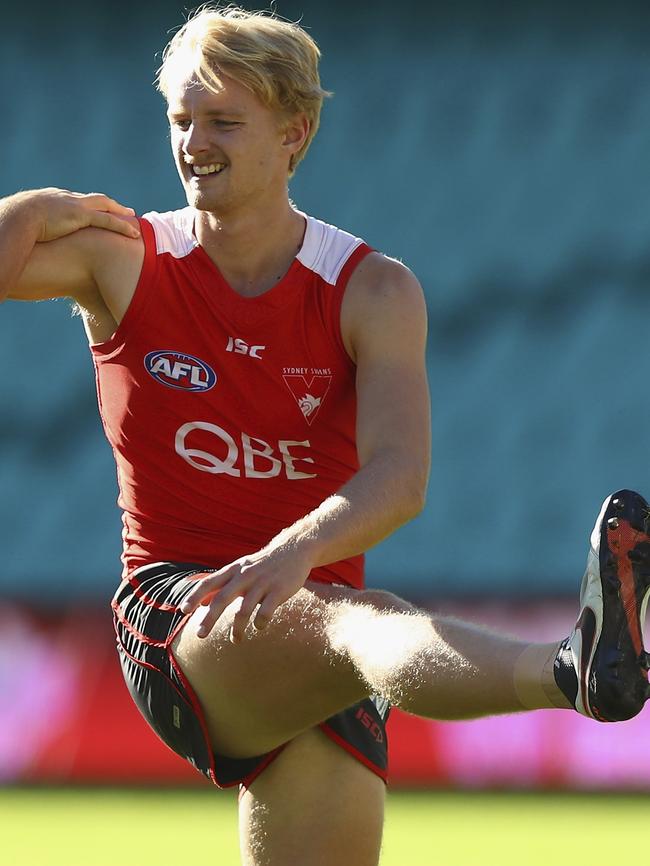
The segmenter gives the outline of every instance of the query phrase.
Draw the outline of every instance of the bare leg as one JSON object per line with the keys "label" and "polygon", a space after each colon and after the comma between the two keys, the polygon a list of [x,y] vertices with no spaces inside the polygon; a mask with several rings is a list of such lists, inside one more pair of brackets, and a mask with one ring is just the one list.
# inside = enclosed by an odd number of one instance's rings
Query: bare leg
{"label": "bare leg", "polygon": [[399,600],[399,608],[392,611],[364,605],[342,605],[327,627],[328,638],[333,648],[352,660],[374,692],[385,696],[394,704],[415,714],[438,719],[459,719],[554,706],[568,707],[569,703],[554,683],[551,666],[558,644],[528,645],[516,640],[449,617],[434,617],[413,608],[405,609]]}
{"label": "bare leg", "polygon": [[240,798],[240,839],[243,866],[276,866],[280,864],[299,864],[303,866],[341,866],[348,863],[357,866],[374,866],[378,863],[382,833],[385,785],[379,778],[317,730],[311,730],[295,738]]}
{"label": "bare leg", "polygon": [[208,639],[197,638],[195,629],[203,613],[194,614],[175,642],[175,654],[202,703],[215,749],[236,758],[269,751],[371,693],[381,693],[394,704],[427,718],[456,719],[567,704],[560,693],[554,695],[552,681],[543,689],[546,661],[553,654],[553,645],[532,646],[449,618],[432,617],[389,593],[371,591],[361,592],[311,583],[281,607],[266,631],[256,633],[251,626],[246,640],[238,646],[228,642],[228,632],[237,606],[232,605],[222,616]]}

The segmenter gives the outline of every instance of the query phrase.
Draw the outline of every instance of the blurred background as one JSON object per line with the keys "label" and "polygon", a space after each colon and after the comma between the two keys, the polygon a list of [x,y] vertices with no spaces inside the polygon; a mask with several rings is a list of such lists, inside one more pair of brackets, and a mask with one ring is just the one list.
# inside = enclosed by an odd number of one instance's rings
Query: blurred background
{"label": "blurred background", "polygon": [[[429,367],[433,412],[433,466],[428,505],[422,515],[368,555],[368,581],[425,605],[536,639],[559,639],[572,624],[592,524],[607,493],[627,485],[650,495],[649,430],[650,231],[646,200],[650,178],[650,6],[640,2],[395,2],[352,3],[278,0],[276,11],[308,28],[323,50],[322,81],[336,96],[325,105],[320,133],[290,187],[296,206],[363,237],[373,246],[408,263],[424,285],[430,316]],[[203,782],[152,736],[131,706],[114,657],[108,603],[119,575],[120,530],[114,465],[97,416],[92,369],[81,324],[66,301],[30,305],[7,303],[0,312],[0,535],[0,780]],[[0,195],[44,185],[105,192],[142,212],[184,206],[169,149],[163,101],[152,86],[163,46],[185,15],[178,3],[34,2],[5,9],[0,34],[0,106],[3,123]],[[394,714],[392,776],[394,784],[644,789],[650,786],[650,765],[637,759],[649,731],[650,714],[617,727],[600,726],[570,714],[552,712],[445,725]]]}

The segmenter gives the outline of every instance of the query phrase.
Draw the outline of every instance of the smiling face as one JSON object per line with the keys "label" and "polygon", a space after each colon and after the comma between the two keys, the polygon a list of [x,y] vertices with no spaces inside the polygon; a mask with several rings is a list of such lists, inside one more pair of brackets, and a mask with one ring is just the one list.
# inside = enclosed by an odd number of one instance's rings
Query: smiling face
{"label": "smiling face", "polygon": [[220,77],[221,90],[207,90],[192,74],[169,90],[168,116],[171,130],[171,142],[176,164],[189,204],[198,209],[222,215],[260,204],[279,195],[286,197],[290,158],[300,146],[308,129],[308,123],[300,115],[288,121],[266,107],[247,87],[227,76]]}

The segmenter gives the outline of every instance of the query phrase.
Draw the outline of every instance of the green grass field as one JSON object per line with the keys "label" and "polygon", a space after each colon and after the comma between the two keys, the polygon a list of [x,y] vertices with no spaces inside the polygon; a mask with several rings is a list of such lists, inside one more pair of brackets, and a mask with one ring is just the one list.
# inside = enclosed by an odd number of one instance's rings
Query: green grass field
{"label": "green grass field", "polygon": [[[643,861],[650,796],[429,793],[390,792],[382,866],[566,866],[595,866],[624,861],[629,857]],[[235,796],[217,791],[129,789],[6,789],[0,789],[0,863],[4,866],[164,866],[168,864],[213,864],[217,866],[238,866]]]}

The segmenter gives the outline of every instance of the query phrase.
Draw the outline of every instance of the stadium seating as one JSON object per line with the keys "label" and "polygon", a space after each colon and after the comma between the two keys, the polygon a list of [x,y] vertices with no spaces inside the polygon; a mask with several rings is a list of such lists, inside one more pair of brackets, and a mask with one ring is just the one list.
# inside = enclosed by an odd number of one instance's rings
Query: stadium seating
{"label": "stadium seating", "polygon": [[[576,14],[530,13],[539,4],[507,4],[489,16],[477,3],[420,6],[413,19],[395,21],[382,1],[371,17],[349,9],[345,20],[330,14],[340,4],[304,4],[304,18],[324,48],[324,84],[335,92],[312,152],[292,183],[292,197],[301,208],[365,237],[373,246],[410,263],[424,284],[431,318],[429,365],[433,410],[433,462],[429,504],[422,515],[368,557],[370,581],[416,597],[444,594],[533,594],[573,592],[580,576],[589,530],[602,498],[615,487],[635,486],[650,494],[646,456],[650,417],[645,394],[648,368],[645,352],[650,305],[646,202],[650,145],[649,68],[643,38],[648,16],[619,16],[614,30],[603,6],[577,31]],[[156,22],[148,10],[117,3],[116,15],[75,4],[47,8],[35,21],[23,22],[14,9],[0,35],[0,72],[28,96],[11,102],[0,170],[0,194],[40,184],[104,190],[143,210],[163,210],[183,204],[168,150],[162,104],[150,85],[167,30],[179,23],[176,3],[156,5]],[[96,416],[92,371],[80,324],[64,302],[35,305],[6,304],[0,315],[3,568],[0,572],[0,595],[53,597],[63,579],[99,598],[109,595],[118,570],[119,534],[114,468]],[[347,26],[364,27],[352,54]],[[278,4],[288,17],[301,13],[296,3]],[[131,24],[124,32],[118,19],[121,7]]]}

